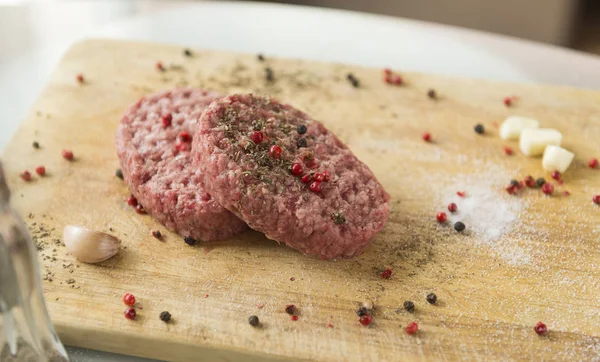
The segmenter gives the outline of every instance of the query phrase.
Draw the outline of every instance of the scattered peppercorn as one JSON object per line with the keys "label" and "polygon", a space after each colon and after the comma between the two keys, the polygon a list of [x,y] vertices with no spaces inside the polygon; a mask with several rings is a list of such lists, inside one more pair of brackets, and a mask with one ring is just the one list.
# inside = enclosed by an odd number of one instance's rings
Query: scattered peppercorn
{"label": "scattered peppercorn", "polygon": [[309,174],[307,174],[301,177],[301,182],[307,184],[311,182],[312,180],[312,176]]}
{"label": "scattered peppercorn", "polygon": [[593,169],[598,167],[599,163],[598,159],[594,158],[592,159],[588,162],[588,166]]}
{"label": "scattered peppercorn", "polygon": [[265,78],[268,82],[272,82],[274,79],[274,77],[272,69],[270,67],[266,67],[268,68],[265,68]]}
{"label": "scattered peppercorn", "polygon": [[264,54],[260,54],[260,52],[257,56],[257,59],[261,62],[263,62],[265,59],[263,55]]}
{"label": "scattered peppercorn", "polygon": [[430,304],[435,304],[437,301],[437,297],[435,293],[431,292],[432,293],[427,294],[426,299]]}
{"label": "scattered peppercorn", "polygon": [[431,134],[428,132],[427,132],[423,134],[422,137],[424,141],[429,142],[431,141]]}
{"label": "scattered peppercorn", "polygon": [[464,223],[459,221],[454,224],[454,227],[457,232],[461,232],[465,230],[466,227]]}
{"label": "scattered peppercorn", "polygon": [[416,334],[418,331],[418,326],[417,322],[411,322],[405,329],[406,333],[410,335]]}
{"label": "scattered peppercorn", "polygon": [[314,180],[318,182],[323,182],[324,178],[323,174],[321,173],[315,173],[314,176]]}
{"label": "scattered peppercorn", "polygon": [[76,78],[77,82],[81,84],[84,83],[85,80],[83,74],[79,73],[81,74],[77,74]]}
{"label": "scattered peppercorn", "polygon": [[542,177],[540,177],[536,179],[536,183],[538,187],[542,187],[546,182],[544,178]]}
{"label": "scattered peppercorn", "polygon": [[122,180],[124,179],[123,173],[121,169],[119,167],[115,172],[115,176]]}
{"label": "scattered peppercorn", "polygon": [[307,128],[306,125],[305,125],[301,124],[303,125],[298,125],[297,128],[297,132],[300,134],[305,134],[307,132]]}
{"label": "scattered peppercorn", "polygon": [[513,179],[510,181],[510,185],[515,187],[519,187],[519,181],[515,179]]}
{"label": "scattered peppercorn", "polygon": [[135,320],[136,316],[136,312],[135,309],[130,307],[125,310],[124,313],[125,318],[131,320]]}
{"label": "scattered peppercorn", "polygon": [[35,172],[40,176],[44,176],[46,172],[46,170],[44,166],[39,166],[35,168]]}
{"label": "scattered peppercorn", "polygon": [[511,194],[511,195],[516,193],[518,190],[519,189],[515,186],[511,184],[504,189],[508,192],[507,193]]}
{"label": "scattered peppercorn", "polygon": [[127,203],[129,206],[134,207],[138,205],[137,199],[132,195],[130,195],[127,199]]}
{"label": "scattered peppercorn", "polygon": [[542,192],[547,195],[551,195],[552,194],[554,190],[554,186],[550,183],[545,183],[542,187]]}
{"label": "scattered peppercorn", "polygon": [[335,224],[338,225],[345,224],[346,222],[345,216],[343,212],[333,212],[331,216]]}
{"label": "scattered peppercorn", "polygon": [[171,126],[172,122],[172,115],[171,113],[167,113],[161,117],[161,121],[163,125],[164,128]]}
{"label": "scattered peppercorn", "polygon": [[451,212],[456,212],[457,210],[457,204],[455,203],[450,203],[448,206],[448,210]]}
{"label": "scattered peppercorn", "polygon": [[427,93],[427,96],[431,99],[436,100],[437,98],[437,94],[435,90],[433,89],[429,89]]}
{"label": "scattered peppercorn", "polygon": [[477,124],[474,128],[475,132],[479,134],[484,134],[485,132],[484,126],[481,124]]}
{"label": "scattered peppercorn", "polygon": [[544,335],[548,332],[547,327],[544,323],[540,321],[534,327],[534,331],[539,335]]}
{"label": "scattered peppercorn", "polygon": [[447,220],[447,216],[446,213],[442,212],[439,212],[436,216],[437,221],[441,223],[445,222]]}
{"label": "scattered peppercorn", "polygon": [[513,103],[513,100],[516,98],[514,97],[505,97],[503,100],[503,102],[506,107],[510,107]]}
{"label": "scattered peppercorn", "polygon": [[254,327],[255,327],[259,326],[260,322],[258,317],[255,315],[253,315],[248,318],[248,320],[249,324]]}
{"label": "scattered peppercorn", "polygon": [[323,178],[323,182],[329,182],[330,180],[330,176],[328,172],[327,171],[323,171],[325,172],[322,172]]}
{"label": "scattered peppercorn", "polygon": [[25,181],[30,181],[31,179],[31,173],[29,171],[25,170],[20,174],[20,178],[24,180]]}
{"label": "scattered peppercorn", "polygon": [[528,175],[525,179],[524,181],[527,186],[531,188],[535,187],[536,185],[536,181],[532,176]]}
{"label": "scattered peppercorn", "polygon": [[285,312],[291,315],[295,313],[296,309],[296,306],[294,304],[290,304],[285,306]]}
{"label": "scattered peppercorn", "polygon": [[415,306],[413,302],[411,301],[405,301],[403,304],[404,309],[409,312],[411,313],[414,312],[415,308]]}
{"label": "scattered peppercorn", "polygon": [[291,320],[293,321],[297,321],[299,317],[297,315],[293,315],[292,317],[291,315]]}
{"label": "scattered peppercorn", "polygon": [[372,321],[372,316],[368,314],[363,314],[359,319],[360,324],[361,324],[364,326],[368,326]]}
{"label": "scattered peppercorn", "polygon": [[298,139],[297,143],[297,147],[300,148],[307,147],[307,142],[306,138],[302,138]]}
{"label": "scattered peppercorn", "polygon": [[139,214],[146,214],[146,212],[144,208],[141,204],[138,203],[135,208],[136,212]]}
{"label": "scattered peppercorn", "polygon": [[252,141],[256,144],[260,144],[264,139],[264,134],[260,131],[253,131],[250,137]]}
{"label": "scattered peppercorn", "polygon": [[39,142],[35,141],[32,143],[32,145],[35,149],[39,149],[40,147],[40,146]]}
{"label": "scattered peppercorn", "polygon": [[269,154],[271,158],[275,159],[279,159],[280,158],[282,153],[282,149],[280,146],[276,145],[272,145],[269,150]]}
{"label": "scattered peppercorn", "polygon": [[561,173],[558,171],[556,170],[551,172],[551,178],[555,179],[556,181],[560,181],[561,179]]}
{"label": "scattered peppercorn", "polygon": [[402,77],[399,75],[393,73],[390,68],[386,68],[383,70],[384,74],[384,80],[387,84],[394,85],[398,85],[396,86],[402,85],[403,81]]}
{"label": "scattered peppercorn", "polygon": [[172,316],[171,315],[168,311],[162,311],[159,316],[160,320],[166,323],[168,323],[171,319]]}
{"label": "scattered peppercorn", "polygon": [[192,138],[189,132],[185,131],[183,131],[179,133],[178,137],[181,142],[188,143],[192,141]]}
{"label": "scattered peppercorn", "polygon": [[157,62],[156,65],[155,64],[157,70],[161,72],[165,72],[166,70],[161,62]]}
{"label": "scattered peppercorn", "polygon": [[347,78],[350,82],[354,88],[358,88],[360,84],[358,79],[351,73],[348,73],[347,76]]}
{"label": "scattered peppercorn", "polygon": [[161,239],[162,235],[162,233],[158,230],[153,230],[152,232],[152,236],[156,238],[157,239]]}
{"label": "scattered peppercorn", "polygon": [[466,191],[457,191],[457,195],[460,197],[465,197],[466,193]]}
{"label": "scattered peppercorn", "polygon": [[568,190],[564,190],[562,194],[564,195],[562,196],[570,196],[570,192]]}
{"label": "scattered peppercorn", "polygon": [[298,176],[302,174],[303,172],[303,166],[299,163],[293,163],[291,167],[291,173],[294,175]]}
{"label": "scattered peppercorn", "polygon": [[65,159],[70,161],[73,160],[74,156],[73,152],[70,150],[62,150],[62,157]]}
{"label": "scattered peppercorn", "polygon": [[386,268],[381,274],[381,277],[384,279],[390,279],[393,273],[391,269],[390,268]]}
{"label": "scattered peppercorn", "polygon": [[321,192],[322,186],[321,187],[321,182],[313,181],[309,186],[310,191],[317,193]]}
{"label": "scattered peppercorn", "polygon": [[513,155],[514,152],[513,149],[507,146],[503,146],[503,150],[506,156],[507,155]]}
{"label": "scattered peppercorn", "polygon": [[189,57],[193,56],[192,55],[192,53],[190,49],[186,48],[183,53],[184,53],[184,56]]}
{"label": "scattered peppercorn", "polygon": [[184,238],[184,242],[189,245],[192,246],[194,246],[197,242],[197,240],[189,236],[185,236]]}
{"label": "scattered peppercorn", "polygon": [[595,204],[600,205],[600,194],[598,195],[593,196],[592,200]]}
{"label": "scattered peppercorn", "polygon": [[125,293],[123,297],[123,301],[125,305],[129,306],[133,306],[135,304],[136,300],[135,296],[130,293]]}
{"label": "scattered peppercorn", "polygon": [[368,312],[368,308],[364,307],[366,306],[362,306],[357,310],[356,314],[360,317],[361,317],[367,314]]}

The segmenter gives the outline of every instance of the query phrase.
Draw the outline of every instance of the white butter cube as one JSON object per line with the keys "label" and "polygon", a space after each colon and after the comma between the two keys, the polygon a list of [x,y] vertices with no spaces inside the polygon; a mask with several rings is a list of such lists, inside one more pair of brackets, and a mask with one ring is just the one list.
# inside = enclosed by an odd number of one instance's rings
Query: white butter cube
{"label": "white butter cube", "polygon": [[554,129],[526,129],[521,133],[520,140],[520,149],[525,155],[533,157],[542,155],[547,145],[551,145],[560,146],[562,139],[562,134],[558,131]]}
{"label": "white butter cube", "polygon": [[519,139],[520,136],[523,130],[528,129],[535,129],[539,128],[539,122],[532,118],[517,116],[510,116],[503,122],[499,130],[500,137],[504,140],[510,140]]}
{"label": "white butter cube", "polygon": [[563,173],[567,170],[574,158],[575,154],[560,147],[552,145],[550,145],[545,148],[542,164],[544,169],[548,171],[552,171],[557,170],[562,173]]}

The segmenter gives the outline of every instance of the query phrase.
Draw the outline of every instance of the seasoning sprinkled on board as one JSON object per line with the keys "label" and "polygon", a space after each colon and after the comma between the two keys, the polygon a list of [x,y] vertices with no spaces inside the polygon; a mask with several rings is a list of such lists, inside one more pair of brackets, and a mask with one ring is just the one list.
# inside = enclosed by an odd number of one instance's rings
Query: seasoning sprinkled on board
{"label": "seasoning sprinkled on board", "polygon": [[415,306],[413,302],[411,301],[405,301],[403,304],[404,309],[409,312],[412,313],[415,311]]}
{"label": "seasoning sprinkled on board", "polygon": [[433,100],[437,100],[437,94],[435,90],[433,89],[429,89],[427,93],[428,98],[429,98]]}
{"label": "seasoning sprinkled on board", "polygon": [[260,323],[259,318],[255,315],[253,315],[248,318],[248,320],[249,324],[254,327],[258,327]]}
{"label": "seasoning sprinkled on board", "polygon": [[38,149],[40,149],[40,145],[39,142],[35,141],[32,143],[33,148]]}
{"label": "seasoning sprinkled on board", "polygon": [[121,169],[119,167],[115,172],[115,176],[122,180],[124,179],[123,173]]}
{"label": "seasoning sprinkled on board", "polygon": [[160,313],[159,318],[162,321],[166,323],[170,322],[172,317],[170,313],[168,311],[164,311]]}
{"label": "seasoning sprinkled on board", "polygon": [[351,84],[354,88],[358,88],[360,85],[360,84],[359,80],[355,77],[353,73],[348,73],[346,78]]}
{"label": "seasoning sprinkled on board", "polygon": [[189,48],[185,48],[183,52],[184,56],[189,57],[191,57],[193,55],[190,49]]}

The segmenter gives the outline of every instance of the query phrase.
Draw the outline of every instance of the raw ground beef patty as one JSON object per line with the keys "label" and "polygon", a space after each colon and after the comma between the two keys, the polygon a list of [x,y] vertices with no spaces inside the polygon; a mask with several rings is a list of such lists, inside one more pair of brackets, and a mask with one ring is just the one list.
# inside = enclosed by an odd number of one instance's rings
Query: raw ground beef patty
{"label": "raw ground beef patty", "polygon": [[216,93],[203,91],[198,89],[176,89],[147,96],[130,106],[122,118],[117,130],[116,147],[124,178],[133,194],[146,211],[168,228],[182,235],[206,241],[223,240],[246,229],[245,223],[221,206],[199,185],[200,171],[191,165],[191,135],[199,115],[209,104],[220,96]]}
{"label": "raw ground beef patty", "polygon": [[[363,163],[332,133],[321,124],[300,111],[269,98],[250,95],[233,95],[215,101],[203,112],[193,140],[193,156],[195,165],[201,170],[205,187],[221,205],[235,213],[253,229],[263,232],[267,237],[282,242],[307,254],[319,256],[326,259],[355,256],[362,253],[374,235],[382,229],[389,215],[389,196],[367,166]],[[326,179],[319,183],[315,179]]]}

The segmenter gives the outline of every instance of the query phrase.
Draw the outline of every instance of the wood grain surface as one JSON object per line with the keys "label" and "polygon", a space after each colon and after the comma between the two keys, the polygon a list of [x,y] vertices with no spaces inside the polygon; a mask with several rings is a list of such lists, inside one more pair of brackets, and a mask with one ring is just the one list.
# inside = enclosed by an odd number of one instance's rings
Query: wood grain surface
{"label": "wood grain surface", "polygon": [[[194,50],[190,58],[177,46],[89,39],[69,50],[3,155],[15,206],[24,218],[38,244],[47,303],[58,332],[66,344],[174,361],[258,361],[288,359],[339,361],[480,360],[600,360],[600,208],[590,200],[600,192],[600,171],[587,168],[587,159],[600,156],[600,92],[548,86],[511,84],[402,72],[405,82],[401,88],[384,84],[381,70],[268,57],[262,62],[254,55]],[[364,255],[350,260],[324,261],[304,256],[253,231],[217,245],[187,246],[180,237],[125,205],[128,189],[114,174],[119,165],[113,145],[116,126],[127,105],[152,92],[186,84],[229,93],[246,92],[271,95],[308,112],[340,136],[363,162],[368,164],[391,195],[392,213],[388,223]],[[564,146],[577,155],[552,198],[527,187],[512,197],[503,190],[512,178],[545,176],[539,160],[521,156],[516,143],[500,141],[496,127],[506,116],[514,114],[537,117],[544,127],[555,127],[564,133]],[[77,262],[59,241],[65,224],[78,224],[110,233],[122,239],[122,250],[115,258],[95,266]],[[453,200],[460,210],[450,219],[465,221],[467,231],[455,233],[450,223],[438,224],[434,216]],[[369,299],[375,302],[372,325],[361,326],[355,313],[359,302]],[[131,292],[138,298],[138,317],[135,322],[124,319],[123,293]],[[42,163],[48,174],[25,183],[17,175]],[[540,338],[532,329],[539,320],[548,324],[549,334]],[[293,322],[284,309],[290,302],[298,306],[298,320]],[[403,328],[413,320],[419,322],[419,333],[410,337]],[[60,156],[63,148],[73,149],[75,160],[69,163]],[[249,315],[258,315],[263,327],[255,329],[247,323]],[[520,97],[513,107],[505,107],[502,100],[511,94]],[[404,300],[412,300],[417,307],[413,314],[402,309]],[[166,325],[157,316],[166,309],[174,319]],[[351,71],[361,84],[354,89],[345,77]],[[428,292],[435,292],[439,301],[433,306],[424,299]],[[394,270],[391,279],[382,279],[380,273],[386,266]],[[487,127],[484,136],[472,131],[477,122]],[[273,69],[274,81],[265,81],[265,66]],[[420,138],[423,132],[430,131],[434,141],[428,144]],[[155,228],[165,235],[163,242],[150,236]],[[436,89],[438,100],[428,99],[427,90]],[[504,155],[503,146],[515,148],[514,156]],[[78,72],[85,76],[85,84],[75,82]],[[156,62],[161,61],[168,70],[156,71]],[[467,196],[461,199],[454,192],[465,190]],[[39,141],[41,149],[32,148],[32,141]]]}

